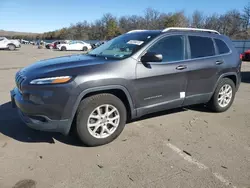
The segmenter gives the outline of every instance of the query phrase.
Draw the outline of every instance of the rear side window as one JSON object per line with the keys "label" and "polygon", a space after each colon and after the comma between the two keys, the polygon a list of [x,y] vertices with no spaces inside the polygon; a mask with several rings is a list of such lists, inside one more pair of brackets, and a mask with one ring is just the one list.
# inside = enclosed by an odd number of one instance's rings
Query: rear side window
{"label": "rear side window", "polygon": [[188,36],[189,40],[191,53],[191,58],[197,58],[213,56],[215,55],[215,51],[214,44],[212,39],[207,37],[192,36]]}
{"label": "rear side window", "polygon": [[215,39],[216,44],[219,52],[219,54],[224,54],[230,52],[230,49],[228,47],[225,43],[225,42],[219,39]]}

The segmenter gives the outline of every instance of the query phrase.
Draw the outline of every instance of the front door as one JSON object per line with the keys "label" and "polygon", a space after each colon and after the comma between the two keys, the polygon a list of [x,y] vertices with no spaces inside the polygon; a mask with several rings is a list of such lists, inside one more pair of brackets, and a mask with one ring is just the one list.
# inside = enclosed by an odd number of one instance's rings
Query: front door
{"label": "front door", "polygon": [[177,107],[181,106],[184,100],[185,96],[187,82],[186,75],[187,68],[185,64],[185,37],[180,35],[173,35],[161,39],[150,47],[146,52],[154,52],[158,54],[162,54],[163,58],[162,62],[150,62],[145,64],[138,62],[136,70],[136,77],[135,84],[137,95],[136,107],[138,110],[138,116],[145,114],[153,112]]}
{"label": "front door", "polygon": [[77,45],[76,41],[71,41],[69,44],[67,49],[70,50],[76,50],[76,45]]}
{"label": "front door", "polygon": [[5,38],[0,37],[0,48],[5,48],[6,46],[5,42]]}

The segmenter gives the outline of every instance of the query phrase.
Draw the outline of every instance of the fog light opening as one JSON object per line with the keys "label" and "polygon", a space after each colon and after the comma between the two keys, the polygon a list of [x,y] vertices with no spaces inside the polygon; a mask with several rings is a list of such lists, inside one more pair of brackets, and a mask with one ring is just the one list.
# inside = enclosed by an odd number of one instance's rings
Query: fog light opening
{"label": "fog light opening", "polygon": [[45,123],[49,121],[44,117],[40,116],[29,116],[30,119],[34,121],[37,121]]}

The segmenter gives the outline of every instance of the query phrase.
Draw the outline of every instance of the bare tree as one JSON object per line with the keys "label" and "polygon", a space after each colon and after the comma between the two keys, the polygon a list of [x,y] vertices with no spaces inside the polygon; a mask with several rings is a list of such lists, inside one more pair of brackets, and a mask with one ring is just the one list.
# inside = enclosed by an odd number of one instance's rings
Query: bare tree
{"label": "bare tree", "polygon": [[181,12],[171,13],[165,16],[164,25],[166,27],[187,27],[189,26],[189,22],[183,11],[179,11]]}
{"label": "bare tree", "polygon": [[241,31],[242,21],[240,12],[236,10],[231,10],[233,11],[229,11],[224,15],[220,16],[220,24],[223,26],[220,29],[222,33],[231,37],[232,37]]}
{"label": "bare tree", "polygon": [[89,39],[93,40],[104,39],[109,39],[114,37],[122,33],[125,33],[131,30],[136,29],[163,29],[167,27],[194,27],[212,29],[216,30],[232,38],[237,39],[246,39],[250,37],[250,1],[244,8],[241,12],[237,10],[231,10],[223,14],[215,14],[208,16],[197,10],[193,12],[189,20],[183,11],[176,12],[170,13],[163,13],[151,8],[146,9],[143,16],[134,15],[128,16],[124,16],[117,18],[113,15],[109,13],[103,15],[103,17],[91,23],[91,22],[84,21],[73,24],[69,27],[60,29],[55,31],[47,32],[38,36],[42,39]]}
{"label": "bare tree", "polygon": [[209,29],[213,29],[218,31],[222,30],[219,28],[221,28],[221,24],[219,15],[215,14],[214,14],[210,16],[208,16],[206,17],[204,23],[204,28]]}
{"label": "bare tree", "polygon": [[204,28],[205,24],[204,21],[205,23],[205,17],[202,12],[201,12],[197,10],[195,11],[194,12],[192,16],[191,27],[202,28]]}
{"label": "bare tree", "polygon": [[250,25],[250,2],[244,7],[242,16],[243,22],[243,27],[245,31],[247,31]]}
{"label": "bare tree", "polygon": [[146,29],[158,29],[159,27],[159,20],[160,12],[154,9],[150,8],[148,8],[147,10],[146,8],[144,19],[145,19]]}

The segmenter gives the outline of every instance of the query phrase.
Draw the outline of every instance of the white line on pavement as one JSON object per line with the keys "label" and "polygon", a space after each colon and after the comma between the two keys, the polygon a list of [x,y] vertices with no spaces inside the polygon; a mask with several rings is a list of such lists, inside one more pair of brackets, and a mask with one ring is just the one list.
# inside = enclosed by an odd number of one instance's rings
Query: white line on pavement
{"label": "white line on pavement", "polygon": [[[201,163],[192,157],[183,152],[182,150],[175,146],[170,143],[167,143],[167,146],[174,151],[185,160],[189,162],[190,163],[194,164],[199,168],[205,170],[209,169],[208,168],[207,166]],[[227,186],[231,185],[233,188],[237,188],[237,187],[232,185],[229,180],[225,179],[223,176],[218,173],[214,172],[216,173],[212,173],[216,179],[217,179],[225,185]]]}
{"label": "white line on pavement", "polygon": [[[217,173],[213,173],[213,175],[223,183],[228,186],[232,184],[222,176],[221,175]],[[233,186],[233,188],[236,188],[236,186]]]}
{"label": "white line on pavement", "polygon": [[209,168],[203,164],[198,162],[198,161],[194,159],[190,156],[182,152],[182,150],[181,150],[175,146],[169,143],[167,143],[168,148],[169,147],[178,154],[185,159],[185,160],[198,166],[198,168],[206,170],[207,169]]}

